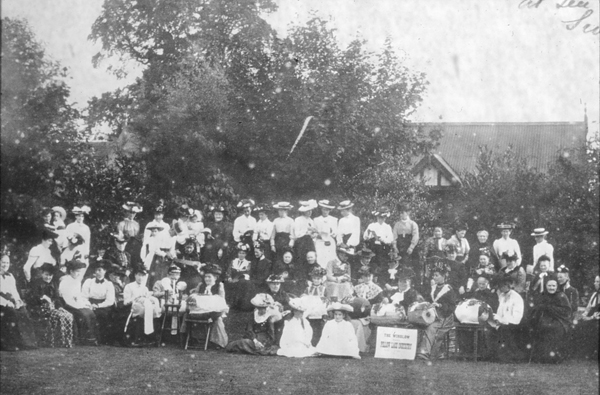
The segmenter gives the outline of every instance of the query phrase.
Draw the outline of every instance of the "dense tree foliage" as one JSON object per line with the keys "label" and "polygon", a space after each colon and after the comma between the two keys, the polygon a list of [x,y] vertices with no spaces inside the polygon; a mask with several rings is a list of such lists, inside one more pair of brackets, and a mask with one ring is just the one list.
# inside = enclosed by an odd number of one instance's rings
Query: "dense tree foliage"
{"label": "dense tree foliage", "polygon": [[598,270],[600,233],[598,168],[600,151],[598,141],[590,141],[587,146],[560,156],[547,173],[542,173],[527,166],[525,159],[517,157],[512,149],[502,153],[495,153],[484,147],[481,149],[476,172],[463,175],[463,186],[454,197],[446,200],[453,205],[455,217],[468,224],[470,229],[469,238],[475,242],[477,229],[486,229],[490,231],[492,239],[499,238],[499,233],[493,226],[503,221],[513,222],[517,226],[512,236],[520,242],[525,265],[532,262],[532,250],[535,240],[530,234],[534,228],[544,227],[550,232],[548,239],[555,249],[555,258],[559,264],[563,263],[574,271],[572,276],[579,285],[587,284]]}
{"label": "dense tree foliage", "polygon": [[[335,31],[319,18],[312,19],[306,25],[291,27],[286,38],[279,38],[260,15],[276,9],[271,1],[258,1],[190,0],[179,2],[156,0],[129,2],[109,0],[105,2],[103,12],[94,25],[91,38],[102,42],[103,50],[97,58],[114,55],[138,61],[146,66],[143,76],[127,90],[127,98],[120,92],[91,101],[90,111],[96,121],[103,118],[97,115],[108,108],[138,136],[145,148],[149,171],[156,189],[180,195],[192,184],[206,185],[207,177],[219,170],[229,178],[236,191],[262,200],[295,199],[311,196],[357,196],[366,188],[360,173],[374,173],[382,162],[393,155],[399,164],[406,166],[413,155],[431,148],[433,140],[406,120],[420,102],[426,83],[424,75],[412,73],[403,66],[392,50],[390,41],[378,55],[367,51],[362,41],[356,40],[344,49],[339,47]],[[385,193],[396,201],[403,198],[406,190],[417,188],[408,172],[401,169],[394,175],[402,189]],[[309,116],[313,117],[294,151],[289,154],[305,120]],[[391,187],[379,185],[378,177],[369,179],[369,188]]]}
{"label": "dense tree foliage", "polygon": [[48,60],[42,47],[35,40],[26,22],[3,17],[2,24],[2,89],[1,112],[1,165],[2,217],[26,217],[34,215],[27,209],[37,207],[52,196],[54,184],[54,171],[59,163],[72,155],[76,147],[79,136],[76,125],[79,113],[68,104],[69,89],[65,83],[66,71],[56,63]]}

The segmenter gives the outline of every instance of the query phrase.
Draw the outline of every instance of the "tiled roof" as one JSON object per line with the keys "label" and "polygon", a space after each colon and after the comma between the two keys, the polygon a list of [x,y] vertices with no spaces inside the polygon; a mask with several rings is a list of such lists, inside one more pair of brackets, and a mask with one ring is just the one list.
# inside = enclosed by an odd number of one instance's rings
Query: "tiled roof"
{"label": "tiled roof", "polygon": [[439,146],[431,153],[440,155],[457,173],[475,172],[480,148],[486,146],[495,153],[503,154],[511,144],[517,155],[526,158],[528,166],[545,172],[556,159],[560,153],[566,150],[585,147],[587,128],[584,122],[541,122],[539,123],[426,123],[420,124],[427,130],[438,129],[442,131],[442,135]]}

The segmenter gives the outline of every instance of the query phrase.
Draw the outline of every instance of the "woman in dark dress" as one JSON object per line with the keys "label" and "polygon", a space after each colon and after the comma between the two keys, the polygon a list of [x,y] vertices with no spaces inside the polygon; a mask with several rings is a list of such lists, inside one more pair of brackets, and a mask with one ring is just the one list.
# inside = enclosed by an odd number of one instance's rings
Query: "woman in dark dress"
{"label": "woman in dark dress", "polygon": [[[223,319],[228,310],[222,311],[225,299],[225,289],[223,284],[219,279],[221,274],[221,270],[219,266],[215,264],[208,264],[204,269],[204,281],[191,290],[191,294],[187,301],[188,308],[186,314],[194,314],[197,307],[201,304],[202,314],[208,313],[213,321],[211,325],[210,341],[219,347],[223,348],[228,344],[228,338]],[[213,298],[206,300],[202,300],[203,296],[216,296],[221,298],[216,300]],[[182,327],[182,332],[189,330],[193,330],[193,328],[187,328],[184,318],[184,324]],[[198,329],[192,332],[192,337],[199,338]]]}
{"label": "woman in dark dress", "polygon": [[225,273],[230,259],[230,250],[234,248],[232,235],[233,229],[233,225],[225,219],[226,209],[222,206],[210,207],[213,214],[213,222],[207,226],[211,231],[211,238],[207,238],[201,253],[201,258],[203,263],[211,263],[218,264],[221,268],[222,272]]}
{"label": "woman in dark dress", "polygon": [[54,347],[62,347],[69,348],[73,346],[73,337],[74,323],[73,315],[63,308],[63,304],[53,279],[56,268],[53,264],[46,263],[41,266],[41,278],[34,280],[31,285],[31,289],[29,294],[28,305],[34,319],[43,325],[43,333],[41,341],[41,346]]}
{"label": "woman in dark dress", "polygon": [[255,307],[252,319],[248,322],[243,339],[234,341],[228,344],[226,348],[227,352],[236,352],[245,353],[253,355],[276,355],[278,348],[278,344],[276,338],[275,323],[280,322],[282,318],[280,310],[276,307],[274,299],[269,294],[258,294],[251,300],[251,304]]}
{"label": "woman in dark dress", "polygon": [[532,310],[532,318],[531,318],[533,341],[532,360],[539,362],[550,363],[557,363],[562,361],[566,354],[566,346],[567,336],[570,330],[570,322],[571,308],[570,303],[567,297],[564,293],[558,291],[558,283],[555,275],[550,275],[546,283],[546,291],[537,300]]}
{"label": "woman in dark dress", "polygon": [[574,342],[574,350],[577,356],[593,360],[598,361],[598,355],[600,320],[600,276],[596,275],[594,283],[595,291],[590,298],[582,317],[577,323],[573,336]]}

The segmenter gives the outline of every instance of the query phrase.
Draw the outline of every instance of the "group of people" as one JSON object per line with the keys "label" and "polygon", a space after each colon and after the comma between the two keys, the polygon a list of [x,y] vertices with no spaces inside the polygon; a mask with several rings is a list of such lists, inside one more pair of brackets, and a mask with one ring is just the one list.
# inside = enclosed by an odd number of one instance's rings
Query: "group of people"
{"label": "group of people", "polygon": [[[344,200],[337,205],[328,200],[300,200],[296,219],[288,215],[294,207],[288,202],[260,206],[248,198],[238,203],[241,214],[231,223],[226,220],[227,211],[221,206],[210,207],[211,221],[205,225],[202,211],[183,205],[177,209],[177,217],[168,225],[164,220],[165,207],[161,200],[153,209],[153,219],[142,229],[134,217],[144,209],[134,201],[123,204],[124,218],[114,226],[109,247],[90,255],[91,233],[84,219],[91,209],[83,204],[71,210],[74,220],[66,226],[67,212],[59,206],[42,212],[41,243],[32,248],[22,270],[27,283],[22,301],[14,277],[9,273],[10,255],[6,250],[2,256],[0,298],[2,313],[2,349],[13,350],[39,346],[70,347],[74,344],[106,344],[141,345],[155,342],[161,317],[168,316],[171,331],[194,331],[185,318],[197,316],[211,317],[210,342],[231,352],[300,357],[322,354],[358,358],[376,342],[370,316],[392,312],[422,330],[417,355],[421,359],[443,358],[442,342],[446,333],[460,323],[474,320],[485,326],[485,359],[520,360],[530,357],[540,361],[561,361],[566,355],[568,338],[579,345],[593,342],[580,348],[597,352],[600,277],[595,278],[595,291],[581,316],[578,291],[570,284],[567,265],[555,266],[552,247],[546,240],[547,231],[540,228],[531,233],[536,240],[532,262],[523,263],[519,243],[510,237],[514,226],[505,222],[497,226],[501,236],[491,244],[488,231],[478,230],[476,243],[472,247],[465,237],[468,227],[458,223],[447,240],[442,226],[435,226],[431,237],[421,241],[417,223],[410,218],[410,208],[398,205],[399,220],[392,226],[386,222],[392,211],[386,206],[372,212],[374,219],[363,231],[360,218],[352,214],[353,202]],[[254,311],[243,339],[229,342],[224,322],[230,309]],[[469,342],[457,335],[457,346],[468,349]],[[424,322],[417,317],[428,311],[434,319]],[[269,218],[271,210],[279,214],[272,222]],[[313,218],[313,211],[319,209],[321,214]],[[330,215],[337,209],[341,218]]]}

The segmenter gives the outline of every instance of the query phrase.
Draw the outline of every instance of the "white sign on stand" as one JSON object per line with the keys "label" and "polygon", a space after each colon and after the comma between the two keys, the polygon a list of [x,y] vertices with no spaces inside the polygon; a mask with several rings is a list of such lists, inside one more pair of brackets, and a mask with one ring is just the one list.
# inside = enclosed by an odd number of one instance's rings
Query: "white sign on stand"
{"label": "white sign on stand", "polygon": [[418,331],[415,329],[409,329],[386,327],[377,327],[377,340],[375,358],[397,359],[415,360],[418,338]]}

